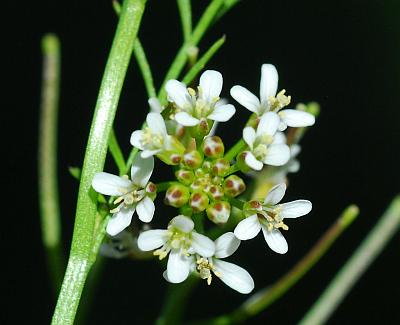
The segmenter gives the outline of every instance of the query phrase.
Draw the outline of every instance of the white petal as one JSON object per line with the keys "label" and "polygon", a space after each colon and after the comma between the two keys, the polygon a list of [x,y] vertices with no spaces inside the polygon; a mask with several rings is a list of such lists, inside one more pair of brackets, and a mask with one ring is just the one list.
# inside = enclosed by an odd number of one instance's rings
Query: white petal
{"label": "white petal", "polygon": [[269,192],[266,197],[264,201],[264,204],[269,205],[275,205],[281,201],[285,194],[286,189],[286,185],[284,182],[273,187]]}
{"label": "white petal", "polygon": [[207,237],[201,234],[194,232],[192,232],[192,246],[195,252],[204,257],[209,257],[214,255],[215,251],[215,245],[213,241]]}
{"label": "white petal", "polygon": [[106,231],[109,235],[114,236],[121,232],[122,231],[127,227],[130,225],[132,218],[133,213],[135,212],[135,206],[131,206],[127,208],[125,207],[121,207],[120,211],[119,211],[112,216],[107,225],[106,230]]}
{"label": "white petal", "polygon": [[147,222],[149,222],[153,219],[155,208],[154,202],[147,196],[146,196],[138,203],[136,208],[139,219],[143,222],[149,223]]}
{"label": "white petal", "polygon": [[256,132],[252,127],[248,126],[243,129],[243,138],[246,143],[250,148],[251,149],[253,149],[253,145],[256,139]]}
{"label": "white petal", "polygon": [[288,146],[284,144],[273,144],[268,147],[268,149],[267,154],[264,160],[264,163],[268,165],[277,166],[281,166],[285,164],[289,161],[290,157],[290,150]]}
{"label": "white petal", "polygon": [[262,224],[262,229],[264,236],[265,239],[269,247],[275,252],[281,254],[285,254],[288,250],[288,245],[286,240],[278,229],[273,229],[272,231],[268,231],[268,229],[263,225]]}
{"label": "white petal", "polygon": [[230,104],[225,105],[219,106],[214,108],[213,112],[209,115],[206,117],[209,119],[220,122],[225,122],[229,120],[235,113],[235,111],[236,111],[234,106]]}
{"label": "white petal", "polygon": [[194,126],[199,124],[200,122],[200,120],[196,118],[195,118],[188,113],[186,112],[180,112],[176,114],[175,115],[175,120],[180,124],[184,126]]}
{"label": "white petal", "polygon": [[255,170],[261,170],[263,167],[263,163],[256,159],[252,152],[248,151],[247,150],[245,157],[245,161],[246,165]]}
{"label": "white petal", "polygon": [[179,283],[184,281],[188,277],[190,269],[191,258],[181,254],[180,250],[172,250],[169,255],[167,266],[167,279],[172,283]]}
{"label": "white petal", "polygon": [[176,80],[169,80],[166,84],[165,88],[168,95],[168,99],[170,102],[174,102],[177,106],[182,108],[188,104],[190,105],[190,96],[187,89],[186,85]]}
{"label": "white petal", "polygon": [[131,168],[131,178],[132,182],[136,185],[138,185],[142,188],[146,187],[147,183],[148,183],[153,171],[154,167],[154,159],[151,155],[149,158],[144,158],[140,155],[136,155]]}
{"label": "white petal", "polygon": [[254,288],[254,281],[249,273],[244,269],[234,264],[219,260],[214,259],[215,270],[220,274],[220,279],[227,285],[233,289],[243,294],[247,294],[251,292]]}
{"label": "white petal", "polygon": [[172,227],[173,227],[177,228],[183,232],[188,233],[192,231],[194,227],[194,223],[193,222],[190,218],[183,215],[178,215],[172,219],[170,223]]}
{"label": "white petal", "polygon": [[278,73],[274,65],[270,64],[263,64],[261,68],[260,94],[260,98],[261,102],[263,102],[267,101],[270,96],[275,96],[277,91],[278,83]]}
{"label": "white petal", "polygon": [[149,98],[148,103],[150,107],[151,112],[161,113],[161,112],[163,109],[158,99],[153,97],[151,98]]}
{"label": "white petal", "polygon": [[297,200],[295,201],[289,202],[281,204],[281,216],[284,218],[295,218],[308,214],[312,209],[312,204],[310,201],[306,200]]}
{"label": "white petal", "polygon": [[304,127],[314,125],[315,121],[315,117],[311,114],[307,112],[291,109],[286,109],[279,112],[279,115],[286,124],[291,127]]}
{"label": "white petal", "polygon": [[286,130],[287,129],[287,125],[281,118],[281,121],[278,127],[278,130],[281,131],[281,132]]}
{"label": "white petal", "polygon": [[132,133],[130,140],[131,145],[139,149],[143,150],[144,148],[141,142],[141,140],[143,137],[143,131],[141,130],[137,130]]}
{"label": "white petal", "polygon": [[165,122],[161,114],[157,113],[148,113],[146,119],[147,124],[150,129],[153,133],[160,134],[166,136],[167,136],[167,134]]}
{"label": "white petal", "polygon": [[261,227],[260,223],[258,219],[257,215],[252,215],[239,222],[234,231],[234,233],[237,238],[241,240],[246,240],[254,238],[260,231]]}
{"label": "white petal", "polygon": [[167,242],[168,238],[168,231],[163,229],[156,229],[152,230],[148,230],[141,233],[138,237],[137,243],[140,250],[145,251],[150,251],[158,248],[162,246]]}
{"label": "white petal", "polygon": [[155,150],[143,150],[140,154],[143,159],[146,159],[162,151],[161,149],[157,149]]}
{"label": "white petal", "polygon": [[232,87],[230,91],[231,96],[239,103],[246,108],[252,112],[258,112],[260,106],[260,102],[258,98],[255,95],[245,88],[241,86],[235,85],[237,86]]}
{"label": "white petal", "polygon": [[280,121],[280,119],[278,115],[274,112],[268,112],[264,114],[263,114],[257,127],[256,135],[259,136],[265,135],[274,136],[278,128]]}
{"label": "white petal", "polygon": [[282,132],[276,132],[274,136],[273,142],[271,143],[276,144],[286,144],[286,135]]}
{"label": "white petal", "polygon": [[216,99],[220,94],[222,89],[223,79],[221,73],[217,71],[213,70],[207,70],[201,75],[199,85],[201,89],[201,98],[207,102],[209,103]]}
{"label": "white petal", "polygon": [[232,255],[238,248],[240,244],[240,240],[231,232],[227,232],[215,240],[215,257],[220,258],[224,258]]}
{"label": "white petal", "polygon": [[120,196],[125,194],[131,190],[132,182],[129,180],[109,173],[103,172],[99,172],[101,173],[96,173],[94,177],[92,182],[92,186],[96,192],[106,195],[116,196]]}

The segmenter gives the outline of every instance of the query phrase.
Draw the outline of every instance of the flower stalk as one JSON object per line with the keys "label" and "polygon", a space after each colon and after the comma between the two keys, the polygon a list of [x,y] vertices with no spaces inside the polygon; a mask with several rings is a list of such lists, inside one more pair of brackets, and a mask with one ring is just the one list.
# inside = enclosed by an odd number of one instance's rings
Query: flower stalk
{"label": "flower stalk", "polygon": [[72,324],[74,320],[83,288],[89,271],[93,262],[93,248],[95,232],[97,208],[97,196],[91,187],[92,179],[96,172],[100,172],[103,168],[107,152],[108,142],[120,95],[136,37],[138,32],[146,1],[142,0],[124,0],[119,21],[101,84],[92,124],[86,149],[79,190],[74,230],[69,261],[61,290],[53,318],[52,324]]}

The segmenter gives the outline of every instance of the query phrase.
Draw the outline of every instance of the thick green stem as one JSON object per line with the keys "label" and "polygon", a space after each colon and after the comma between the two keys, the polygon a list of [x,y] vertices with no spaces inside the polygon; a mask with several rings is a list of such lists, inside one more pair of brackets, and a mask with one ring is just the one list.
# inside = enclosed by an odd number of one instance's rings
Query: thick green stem
{"label": "thick green stem", "polygon": [[60,73],[60,44],[58,39],[55,35],[49,34],[43,37],[42,41],[43,63],[42,89],[39,132],[38,172],[39,198],[41,219],[42,235],[43,244],[46,250],[47,265],[53,288],[56,297],[61,285],[65,263],[61,245],[61,234],[57,168],[57,124],[59,95]]}
{"label": "thick green stem", "polygon": [[354,285],[362,276],[375,259],[383,250],[394,235],[400,229],[400,196],[397,196],[392,202],[387,210],[350,258],[335,276],[332,281],[323,293],[301,321],[299,325],[311,325],[324,324],[329,318],[350,291]]}
{"label": "thick green stem", "polygon": [[69,261],[59,297],[53,318],[53,324],[72,324],[74,320],[79,301],[86,278],[93,261],[93,248],[96,224],[97,202],[97,196],[90,186],[95,172],[100,172],[103,168],[108,146],[108,141],[116,111],[121,91],[144,9],[146,0],[125,0],[122,9],[118,25],[103,77],[95,110],[85,155],[80,184],[74,230]]}
{"label": "thick green stem", "polygon": [[237,154],[245,149],[247,145],[246,144],[243,139],[240,139],[227,153],[224,158],[229,161],[233,160],[237,155]]}

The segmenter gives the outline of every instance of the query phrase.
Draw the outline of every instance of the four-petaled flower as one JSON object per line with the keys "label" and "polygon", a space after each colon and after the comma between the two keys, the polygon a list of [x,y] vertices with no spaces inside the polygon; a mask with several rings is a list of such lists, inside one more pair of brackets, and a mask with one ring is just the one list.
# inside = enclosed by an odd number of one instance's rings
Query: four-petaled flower
{"label": "four-petaled flower", "polygon": [[206,70],[201,76],[197,94],[192,88],[187,88],[185,84],[176,80],[169,80],[166,84],[166,89],[169,101],[175,104],[176,109],[175,120],[180,124],[184,126],[196,126],[203,120],[211,120],[221,122],[226,122],[234,115],[235,109],[233,105],[229,104],[219,104],[220,99],[219,96],[222,89],[223,79],[220,72],[212,70]]}
{"label": "four-petaled flower", "polygon": [[188,276],[192,268],[192,254],[197,254],[206,257],[214,256],[215,250],[215,246],[213,241],[207,237],[194,231],[194,223],[189,217],[182,215],[178,215],[171,220],[167,229],[162,229],[148,230],[141,233],[138,238],[138,247],[144,251],[149,251],[157,249],[153,255],[158,255],[160,260],[164,258],[169,254],[167,269],[165,276],[170,283],[179,283],[185,280]]}
{"label": "four-petaled flower", "polygon": [[211,257],[196,256],[198,257],[193,260],[195,264],[195,268],[202,279],[206,279],[208,284],[211,284],[212,274],[216,276],[227,285],[233,289],[241,293],[246,294],[250,293],[254,288],[254,281],[249,273],[243,268],[231,263],[221,260],[222,259],[231,256],[238,248],[240,244],[240,240],[231,232],[227,232],[214,241],[215,247],[215,254]]}
{"label": "four-petaled flower", "polygon": [[286,185],[283,183],[273,187],[267,195],[264,202],[254,201],[249,201],[244,212],[250,216],[241,221],[236,227],[234,231],[235,236],[241,240],[247,240],[253,238],[262,230],[265,239],[269,247],[274,251],[281,254],[286,254],[288,247],[286,240],[278,229],[288,230],[288,226],[282,221],[286,218],[296,218],[308,214],[312,208],[311,202],[307,200],[298,200],[281,204],[277,204],[282,200],[286,190]]}
{"label": "four-petaled flower", "polygon": [[131,168],[131,180],[126,177],[121,177],[104,172],[97,173],[94,177],[92,183],[93,188],[99,193],[112,196],[118,196],[114,203],[119,205],[110,211],[113,215],[107,225],[106,231],[110,236],[115,236],[130,225],[133,214],[136,210],[140,220],[144,222],[150,222],[153,218],[155,207],[153,201],[156,189],[155,185],[149,181],[153,171],[154,165],[154,157],[144,158],[137,154]]}
{"label": "four-petaled flower", "polygon": [[245,164],[255,170],[261,170],[264,164],[275,166],[280,166],[285,164],[290,158],[290,148],[285,144],[285,140],[281,133],[277,132],[280,120],[277,114],[273,112],[266,112],[261,118],[257,127],[257,130],[250,126],[244,128],[243,133],[243,139],[249,147],[248,151],[243,152]]}
{"label": "four-petaled flower", "polygon": [[304,127],[313,125],[315,122],[315,118],[311,113],[293,109],[280,110],[284,107],[290,104],[291,97],[285,95],[285,90],[283,90],[277,94],[278,80],[278,73],[274,65],[270,64],[263,64],[261,68],[260,93],[260,99],[251,92],[242,86],[237,85],[231,88],[230,93],[233,98],[243,106],[252,112],[260,116],[267,112],[271,111],[278,112],[281,122],[278,129],[281,131],[285,130],[287,126],[294,127]]}

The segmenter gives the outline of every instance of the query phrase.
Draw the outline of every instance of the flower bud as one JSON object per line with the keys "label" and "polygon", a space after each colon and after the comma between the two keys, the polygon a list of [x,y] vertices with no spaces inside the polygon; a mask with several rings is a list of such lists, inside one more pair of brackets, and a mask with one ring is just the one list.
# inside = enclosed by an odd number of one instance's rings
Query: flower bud
{"label": "flower bud", "polygon": [[213,222],[217,224],[222,223],[226,223],[230,215],[231,207],[229,203],[230,202],[222,201],[217,201],[208,208],[207,208],[206,212],[209,219]]}
{"label": "flower bud", "polygon": [[180,169],[175,172],[175,175],[177,179],[177,180],[185,185],[191,185],[194,179],[194,175],[193,171],[184,169]]}
{"label": "flower bud", "polygon": [[245,203],[244,202],[243,208],[243,212],[246,217],[262,212],[262,204],[257,200],[252,200]]}
{"label": "flower bud", "polygon": [[224,192],[226,195],[231,197],[235,197],[245,191],[246,187],[244,181],[239,177],[235,175],[232,175],[225,179],[223,186],[224,190]]}
{"label": "flower bud", "polygon": [[209,203],[209,199],[207,195],[203,192],[195,192],[191,195],[189,203],[194,212],[197,213],[203,211],[208,207]]}
{"label": "flower bud", "polygon": [[164,200],[165,204],[175,207],[181,207],[187,203],[189,199],[190,195],[189,190],[185,185],[179,184],[176,183],[169,187],[167,191],[166,192]]}
{"label": "flower bud", "polygon": [[157,157],[165,163],[169,165],[177,165],[182,161],[183,155],[185,151],[185,147],[183,145],[176,137],[172,136],[168,136],[166,140],[168,141],[168,150],[164,150],[157,154]]}
{"label": "flower bud", "polygon": [[210,136],[205,138],[202,145],[202,149],[204,153],[207,157],[214,158],[219,158],[223,156],[224,154],[224,145],[220,137],[216,136]]}
{"label": "flower bud", "polygon": [[236,165],[238,166],[239,170],[245,173],[251,171],[251,168],[246,164],[245,159],[245,158],[248,153],[249,152],[243,151],[238,154],[236,158]]}
{"label": "flower bud", "polygon": [[225,176],[228,172],[230,168],[230,165],[229,161],[223,158],[221,158],[214,161],[212,167],[212,172],[216,175],[221,176]]}
{"label": "flower bud", "polygon": [[197,150],[194,150],[184,154],[183,159],[184,164],[189,168],[194,169],[196,169],[200,167],[203,161],[203,159],[201,155]]}
{"label": "flower bud", "polygon": [[208,134],[209,134],[211,128],[209,122],[204,118],[203,117],[200,121],[200,122],[196,127],[196,131],[195,129],[196,135],[196,137],[198,137],[202,138]]}
{"label": "flower bud", "polygon": [[149,182],[146,187],[145,190],[147,195],[154,201],[155,197],[156,199],[157,192],[157,188],[155,184],[151,182]]}
{"label": "flower bud", "polygon": [[217,185],[212,185],[208,187],[207,191],[210,197],[214,200],[221,200],[224,196],[224,192],[222,187]]}

